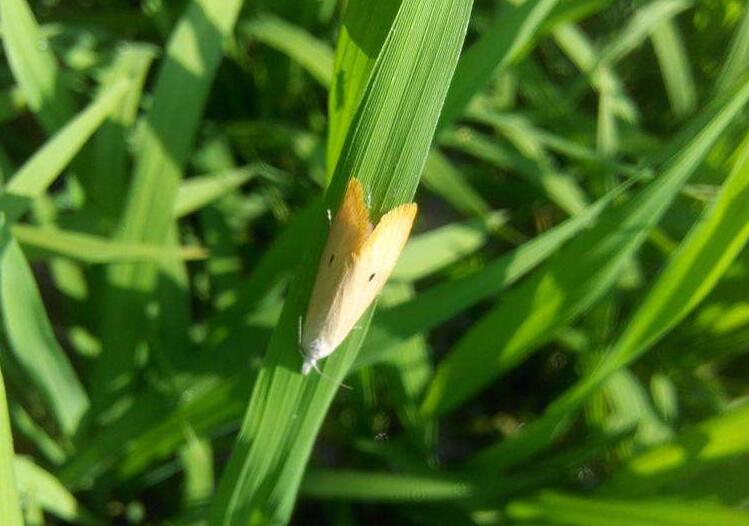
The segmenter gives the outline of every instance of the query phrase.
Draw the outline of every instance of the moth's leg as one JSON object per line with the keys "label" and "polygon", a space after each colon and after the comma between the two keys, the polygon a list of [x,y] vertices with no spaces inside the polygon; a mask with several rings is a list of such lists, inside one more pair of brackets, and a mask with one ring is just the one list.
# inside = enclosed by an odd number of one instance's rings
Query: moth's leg
{"label": "moth's leg", "polygon": [[327,212],[327,217],[329,224],[329,226],[332,226],[332,213],[330,209],[328,208],[326,212]]}
{"label": "moth's leg", "polygon": [[298,345],[297,349],[302,358],[306,360],[307,356],[304,351],[302,344],[302,336],[303,318],[301,314],[298,319]]}

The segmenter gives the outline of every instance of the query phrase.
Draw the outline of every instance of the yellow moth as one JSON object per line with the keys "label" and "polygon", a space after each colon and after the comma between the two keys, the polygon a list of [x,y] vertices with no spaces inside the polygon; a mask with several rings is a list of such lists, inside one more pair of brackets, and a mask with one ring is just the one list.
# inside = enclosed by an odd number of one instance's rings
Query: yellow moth
{"label": "yellow moth", "polygon": [[304,353],[303,374],[308,374],[310,370],[317,367],[317,362],[331,354],[341,343],[382,289],[393,269],[410,233],[417,210],[416,203],[405,204],[395,208],[384,215],[376,226],[372,226],[361,183],[355,178],[350,178],[342,204],[332,220],[328,239],[321,257],[316,278],[301,335],[301,343]]}

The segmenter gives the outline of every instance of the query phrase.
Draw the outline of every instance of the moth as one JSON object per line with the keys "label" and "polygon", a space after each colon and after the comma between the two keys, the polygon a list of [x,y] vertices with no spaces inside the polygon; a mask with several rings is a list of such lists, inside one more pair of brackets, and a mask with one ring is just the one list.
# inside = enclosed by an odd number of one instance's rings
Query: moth
{"label": "moth", "polygon": [[350,178],[341,206],[331,222],[328,238],[319,263],[318,270],[301,334],[301,344],[304,356],[302,372],[306,376],[313,368],[317,370],[317,362],[333,353],[353,328],[355,324],[381,291],[390,275],[408,239],[417,211],[415,202],[401,205],[384,214],[376,226],[372,225],[362,186],[358,179]]}

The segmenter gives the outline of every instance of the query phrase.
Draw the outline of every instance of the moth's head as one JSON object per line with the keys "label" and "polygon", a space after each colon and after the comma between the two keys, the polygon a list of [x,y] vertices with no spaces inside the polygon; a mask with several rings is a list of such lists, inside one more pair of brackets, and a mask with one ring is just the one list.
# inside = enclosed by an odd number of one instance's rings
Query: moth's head
{"label": "moth's head", "polygon": [[317,360],[308,356],[304,360],[301,371],[303,375],[307,376],[312,369],[317,369]]}
{"label": "moth's head", "polygon": [[313,369],[318,370],[317,362],[330,354],[329,349],[329,345],[320,339],[314,339],[304,351],[304,361],[302,367],[302,374],[306,375]]}

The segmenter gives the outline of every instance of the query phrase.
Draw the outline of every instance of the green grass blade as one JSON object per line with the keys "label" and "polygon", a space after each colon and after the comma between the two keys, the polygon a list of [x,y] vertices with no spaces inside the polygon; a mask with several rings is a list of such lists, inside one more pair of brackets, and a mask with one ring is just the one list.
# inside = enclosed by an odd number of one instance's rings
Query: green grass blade
{"label": "green grass blade", "polygon": [[44,35],[37,24],[26,0],[4,0],[0,6],[0,17],[3,29],[2,39],[8,61],[22,91],[29,107],[37,116],[47,130],[52,131],[62,126],[76,111],[76,107],[68,89],[63,85],[61,75],[55,58]]}
{"label": "green grass blade", "polygon": [[30,459],[26,457],[16,456],[13,463],[19,491],[24,498],[35,502],[41,509],[58,518],[68,522],[84,526],[102,524],[102,521],[98,520],[89,512],[81,507],[74,496],[50,473],[38,466]]}
{"label": "green grass blade", "polygon": [[708,294],[749,240],[749,209],[746,205],[749,195],[749,138],[746,139],[734,168],[724,184],[718,197],[705,212],[699,222],[680,245],[627,325],[614,347],[605,358],[606,366],[601,365],[594,375],[606,376],[606,371],[616,369],[622,364],[629,363],[683,319]]}
{"label": "green grass blade", "polygon": [[187,260],[202,259],[207,257],[205,250],[198,246],[178,247],[174,248],[167,246],[119,242],[100,237],[82,233],[17,224],[12,227],[12,235],[24,248],[39,251],[46,257],[55,256],[61,256],[83,262],[96,264],[141,261]]}
{"label": "green grass blade", "polygon": [[468,182],[439,150],[434,149],[428,157],[423,177],[423,185],[449,203],[457,210],[467,215],[482,215],[488,213],[491,208],[481,195],[472,188]]}
{"label": "green grass blade", "polygon": [[733,36],[732,42],[727,57],[723,63],[716,85],[716,93],[724,93],[740,81],[742,76],[746,73],[749,62],[749,9],[745,9],[744,14]]}
{"label": "green grass blade", "polygon": [[533,500],[513,502],[507,508],[508,515],[522,524],[525,520],[536,524],[541,520],[543,524],[573,526],[710,526],[714,525],[741,526],[749,523],[749,513],[709,504],[697,504],[680,501],[656,500],[619,500],[573,496],[554,492],[544,492]]}
{"label": "green grass blade", "polygon": [[105,231],[111,232],[123,207],[127,188],[129,161],[129,138],[139,110],[144,82],[152,63],[156,56],[158,50],[152,45],[128,43],[119,47],[111,65],[103,72],[98,92],[105,93],[114,88],[121,78],[131,79],[132,87],[102,125],[95,136],[89,151],[90,155],[86,160],[91,164],[87,171],[91,173],[86,182],[86,204],[89,209],[93,208],[97,217],[104,225]]}
{"label": "green grass blade", "polygon": [[189,178],[180,185],[176,197],[174,215],[178,218],[191,214],[241,186],[263,171],[264,165],[258,165],[229,170],[219,173]]}
{"label": "green grass blade", "polygon": [[460,223],[453,223],[427,232],[411,238],[405,248],[391,276],[393,280],[414,281],[425,277],[467,256],[483,246],[489,236],[508,220],[508,213],[501,211],[497,211],[480,218],[476,218]]}
{"label": "green grass blade", "polygon": [[334,57],[332,49],[325,43],[320,41],[306,31],[275,16],[265,14],[254,18],[241,28],[251,37],[287,55],[309,72],[321,85],[327,88],[331,85],[333,77]]}
{"label": "green grass blade", "polygon": [[505,296],[503,301],[476,324],[456,345],[438,367],[436,375],[425,400],[424,408],[427,413],[444,413],[486,386],[498,376],[524,359],[559,328],[581,313],[614,284],[624,264],[635,253],[691,174],[697,169],[705,155],[749,99],[749,81],[730,98],[710,110],[711,121],[695,134],[693,139],[654,181],[629,202],[612,210],[600,219],[600,223],[570,243],[533,276]]}
{"label": "green grass blade", "polygon": [[634,13],[629,22],[620,32],[616,34],[616,38],[603,50],[600,59],[604,63],[611,64],[616,62],[641,45],[661,23],[673,18],[693,4],[691,0],[657,0],[643,6]]}
{"label": "green grass blade", "polygon": [[528,0],[522,3],[503,3],[492,25],[477,42],[467,50],[461,59],[450,87],[440,120],[439,130],[445,129],[462,115],[474,95],[484,88],[492,76],[518,59],[521,54],[525,52],[535,37],[537,31],[557,4],[559,0]]}
{"label": "green grass blade", "polygon": [[6,394],[2,374],[0,374],[0,523],[9,526],[24,526],[14,470],[14,462],[13,441],[8,412]]}
{"label": "green grass blade", "polygon": [[309,473],[305,478],[301,488],[302,495],[309,497],[328,500],[390,502],[424,502],[466,499],[479,492],[478,488],[463,480],[442,475],[417,475],[348,471],[317,470]]}
{"label": "green grass blade", "polygon": [[112,111],[120,104],[123,97],[131,87],[131,82],[122,79],[92,102],[89,106],[68,123],[58,132],[21,167],[6,185],[5,191],[20,196],[32,198],[41,196],[61,173]]}
{"label": "green grass blade", "polygon": [[[120,240],[131,242],[165,243],[173,222],[174,207],[183,167],[187,160],[213,78],[223,55],[223,43],[234,27],[241,5],[241,0],[194,0],[189,4],[174,30],[154,88],[152,105],[143,122],[132,184],[121,225]],[[93,386],[97,407],[105,408],[116,398],[118,391],[128,388],[133,356],[141,334],[130,329],[144,319],[144,295],[156,286],[157,267],[153,265],[123,264],[113,266],[108,275],[111,292],[102,324],[103,352],[98,362]]]}
{"label": "green grass blade", "polygon": [[57,342],[50,322],[45,311],[34,277],[28,264],[16,241],[12,239],[6,227],[2,232],[2,251],[0,257],[0,296],[5,330],[16,358],[31,381],[42,394],[49,409],[61,431],[66,435],[73,435],[82,416],[88,408],[88,399],[67,357]]}
{"label": "green grass blade", "polygon": [[384,0],[376,3],[352,2],[346,8],[336,48],[333,81],[330,87],[328,101],[328,115],[329,121],[326,156],[327,180],[331,179],[352,120],[358,108],[378,55],[402,0]]}
{"label": "green grass blade", "polygon": [[[350,175],[354,173],[371,192],[371,210],[376,218],[400,203],[411,201],[429,150],[440,109],[461,48],[471,8],[471,1],[443,0],[428,3],[404,0],[378,57],[340,156],[331,188],[327,194],[326,207],[334,208]],[[319,213],[315,224],[313,249],[306,253],[298,277],[290,291],[259,376],[234,452],[222,478],[211,515],[211,524],[246,524],[250,522],[288,522],[302,475],[318,430],[341,380],[353,362],[365,331],[361,331],[342,345],[324,365],[325,378],[301,375],[296,326],[308,299],[327,228],[324,214]],[[370,25],[382,23],[363,11]]]}
{"label": "green grass blade", "polygon": [[657,25],[651,33],[651,38],[672,109],[677,116],[685,117],[693,113],[696,107],[697,96],[695,83],[681,36],[675,23],[671,20],[666,20]]}
{"label": "green grass blade", "polygon": [[23,94],[18,87],[14,87],[0,91],[0,123],[4,123],[9,121],[20,115],[26,106],[26,102]]}

